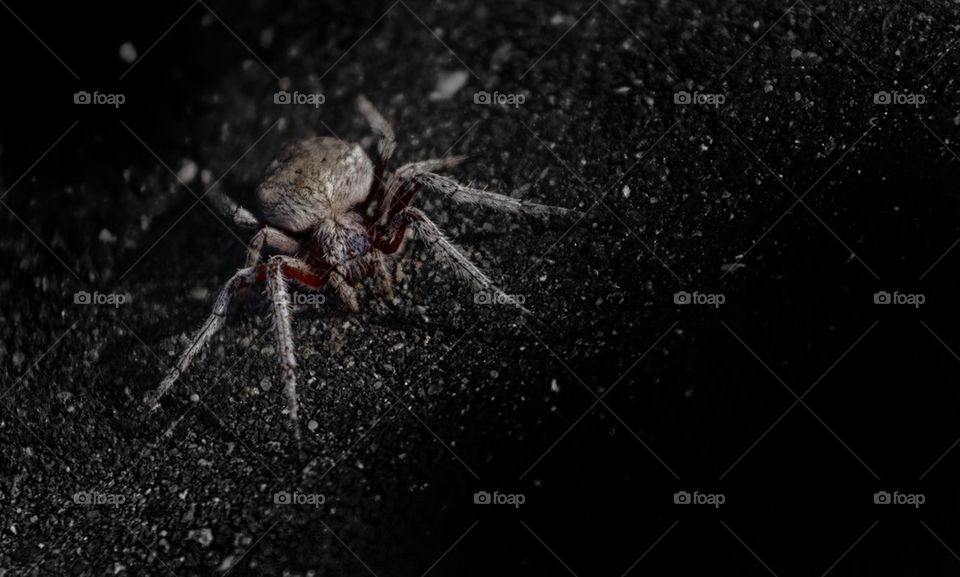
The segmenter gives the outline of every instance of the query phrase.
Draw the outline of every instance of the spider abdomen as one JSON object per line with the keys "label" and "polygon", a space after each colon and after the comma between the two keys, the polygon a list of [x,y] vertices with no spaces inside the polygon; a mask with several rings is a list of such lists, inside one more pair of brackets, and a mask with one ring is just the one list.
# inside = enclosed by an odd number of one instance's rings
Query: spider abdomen
{"label": "spider abdomen", "polygon": [[287,145],[269,165],[263,180],[256,190],[256,197],[265,220],[275,226],[294,233],[306,232],[325,219],[335,220],[365,200],[370,190],[373,178],[373,164],[359,144],[349,143],[331,137],[310,137]]}

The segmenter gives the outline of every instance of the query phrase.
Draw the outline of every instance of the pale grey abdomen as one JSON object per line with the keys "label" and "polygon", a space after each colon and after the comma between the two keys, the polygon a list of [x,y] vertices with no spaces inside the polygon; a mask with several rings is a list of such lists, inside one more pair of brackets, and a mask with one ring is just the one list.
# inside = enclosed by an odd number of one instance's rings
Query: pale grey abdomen
{"label": "pale grey abdomen", "polygon": [[257,188],[256,195],[262,215],[268,223],[291,232],[304,232],[314,227],[321,221],[327,219],[335,220],[365,199],[369,192],[373,177],[373,165],[359,144],[347,143],[331,137],[311,137],[287,145],[267,168],[264,179]]}

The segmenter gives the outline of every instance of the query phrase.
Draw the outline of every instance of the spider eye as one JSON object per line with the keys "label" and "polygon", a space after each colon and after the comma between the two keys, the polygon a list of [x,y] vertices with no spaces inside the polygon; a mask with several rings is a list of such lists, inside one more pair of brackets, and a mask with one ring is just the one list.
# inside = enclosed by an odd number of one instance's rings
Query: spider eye
{"label": "spider eye", "polygon": [[366,234],[361,233],[357,233],[350,236],[347,241],[348,256],[352,258],[367,252],[370,246],[370,242]]}

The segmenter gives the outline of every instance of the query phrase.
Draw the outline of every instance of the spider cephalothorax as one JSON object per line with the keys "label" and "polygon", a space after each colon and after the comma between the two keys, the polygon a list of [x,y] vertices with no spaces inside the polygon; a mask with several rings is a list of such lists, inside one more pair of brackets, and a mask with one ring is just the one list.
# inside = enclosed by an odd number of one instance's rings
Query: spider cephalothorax
{"label": "spider cephalothorax", "polygon": [[[154,408],[213,335],[222,327],[232,299],[239,290],[265,280],[273,309],[287,408],[298,445],[300,440],[295,359],[288,281],[313,290],[330,284],[348,308],[355,313],[360,308],[354,285],[365,277],[376,276],[383,294],[392,301],[392,287],[384,256],[395,254],[410,227],[436,255],[476,288],[495,294],[500,301],[522,306],[495,286],[440,230],[423,212],[409,205],[413,197],[420,189],[435,192],[459,203],[483,205],[498,210],[544,215],[570,213],[567,209],[531,203],[487,191],[467,187],[433,172],[459,164],[464,157],[434,159],[403,165],[390,175],[386,166],[396,146],[391,126],[365,98],[359,97],[357,106],[379,138],[376,158],[372,162],[360,145],[329,137],[310,137],[287,145],[270,165],[256,191],[260,218],[218,191],[207,192],[218,208],[239,227],[259,229],[249,244],[246,265],[229,279],[214,304],[214,310],[157,389],[146,396],[145,403]],[[277,254],[264,263],[262,254],[266,248]]]}

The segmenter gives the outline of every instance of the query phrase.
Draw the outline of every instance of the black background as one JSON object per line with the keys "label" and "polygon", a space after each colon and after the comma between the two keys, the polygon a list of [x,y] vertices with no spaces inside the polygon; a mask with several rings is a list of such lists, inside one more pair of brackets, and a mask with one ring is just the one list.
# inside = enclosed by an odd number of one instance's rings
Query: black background
{"label": "black background", "polygon": [[[49,6],[10,1],[0,10],[3,75],[0,134],[0,394],[0,566],[13,574],[220,574],[235,561],[231,574],[558,574],[595,575],[705,573],[747,575],[955,574],[960,567],[956,488],[960,333],[957,329],[958,203],[958,6],[947,2],[806,3],[673,1],[637,3],[420,3],[342,5],[332,2]],[[138,398],[154,387],[243,255],[241,243],[167,171],[190,158],[243,200],[280,142],[305,134],[332,132],[355,141],[368,134],[352,105],[363,92],[397,125],[399,163],[454,152],[473,156],[455,177],[535,200],[589,211],[583,221],[543,223],[422,199],[422,204],[510,292],[525,294],[536,318],[520,322],[510,310],[483,308],[421,249],[410,251],[394,308],[367,291],[365,313],[351,318],[335,303],[297,318],[302,405],[317,427],[307,436],[307,463],[299,462],[285,425],[271,338],[269,311],[259,298],[247,304],[153,415],[142,412]],[[271,95],[283,84],[327,95],[320,109],[275,106]],[[452,100],[430,100],[438,74],[468,68],[474,73]],[[126,292],[132,301],[116,309],[73,304],[75,291]],[[280,489],[327,495],[320,509],[274,505],[271,495]],[[128,100],[120,109],[72,104],[75,91],[122,92]],[[120,508],[73,505],[74,492],[93,489],[127,496]],[[517,109],[474,105],[473,93],[483,90],[527,95]],[[676,90],[724,93],[721,107],[674,105]],[[921,107],[876,105],[872,94],[881,90],[925,94]],[[925,494],[920,508],[874,505],[879,490]],[[525,494],[519,509],[473,503],[478,490]],[[674,492],[724,493],[720,508],[674,505]],[[873,304],[876,291],[924,294],[920,308]],[[720,308],[674,304],[675,291],[724,294]],[[143,58],[131,68],[117,53],[128,40]],[[209,528],[213,542],[203,547],[190,534]],[[113,244],[97,240],[103,228],[119,237]],[[265,28],[275,30],[271,45],[259,42]]]}

